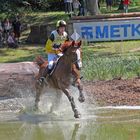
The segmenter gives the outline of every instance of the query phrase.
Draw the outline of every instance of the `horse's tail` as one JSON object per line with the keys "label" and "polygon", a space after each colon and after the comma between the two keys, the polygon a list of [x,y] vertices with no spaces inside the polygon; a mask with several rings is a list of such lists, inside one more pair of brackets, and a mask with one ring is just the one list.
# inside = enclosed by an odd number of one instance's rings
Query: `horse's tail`
{"label": "horse's tail", "polygon": [[49,63],[41,56],[37,56],[35,60],[35,63],[40,67],[44,66],[42,65],[47,65]]}

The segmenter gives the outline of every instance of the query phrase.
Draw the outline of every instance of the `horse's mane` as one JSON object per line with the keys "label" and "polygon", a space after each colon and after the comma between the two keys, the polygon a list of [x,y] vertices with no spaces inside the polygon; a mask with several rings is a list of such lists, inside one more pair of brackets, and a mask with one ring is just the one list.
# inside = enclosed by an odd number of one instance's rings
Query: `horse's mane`
{"label": "horse's mane", "polygon": [[66,52],[67,49],[71,47],[72,43],[71,41],[66,41],[61,45],[60,49],[63,53]]}
{"label": "horse's mane", "polygon": [[81,46],[82,41],[81,43],[81,41],[77,42],[73,41],[66,41],[61,45],[60,49],[63,51],[66,51],[67,49],[73,46]]}

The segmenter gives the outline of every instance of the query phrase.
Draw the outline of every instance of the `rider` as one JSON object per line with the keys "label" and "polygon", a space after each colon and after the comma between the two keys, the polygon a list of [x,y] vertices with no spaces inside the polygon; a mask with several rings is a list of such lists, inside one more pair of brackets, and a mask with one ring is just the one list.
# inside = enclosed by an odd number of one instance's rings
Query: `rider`
{"label": "rider", "polygon": [[48,68],[47,66],[46,70],[44,74],[44,78],[47,74],[50,74],[51,70],[52,70],[54,65],[54,61],[58,59],[56,58],[58,58],[63,55],[62,52],[60,52],[59,48],[64,42],[69,40],[68,37],[68,35],[66,31],[65,31],[67,23],[66,25],[66,22],[63,20],[59,20],[58,22],[57,20],[56,29],[57,30],[52,31],[50,36],[47,41],[45,48],[45,50],[48,55]]}

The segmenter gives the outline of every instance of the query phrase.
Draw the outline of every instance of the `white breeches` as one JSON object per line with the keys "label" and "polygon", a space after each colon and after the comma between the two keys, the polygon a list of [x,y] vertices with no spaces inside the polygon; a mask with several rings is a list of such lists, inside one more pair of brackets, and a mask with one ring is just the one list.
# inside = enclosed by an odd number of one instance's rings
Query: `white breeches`
{"label": "white breeches", "polygon": [[48,67],[50,69],[52,69],[55,59],[56,61],[58,57],[56,54],[48,54],[48,64],[49,62]]}
{"label": "white breeches", "polygon": [[58,54],[48,54],[48,61],[49,65],[48,63],[48,68],[51,70],[54,64],[54,60],[55,61],[64,54],[60,53]]}

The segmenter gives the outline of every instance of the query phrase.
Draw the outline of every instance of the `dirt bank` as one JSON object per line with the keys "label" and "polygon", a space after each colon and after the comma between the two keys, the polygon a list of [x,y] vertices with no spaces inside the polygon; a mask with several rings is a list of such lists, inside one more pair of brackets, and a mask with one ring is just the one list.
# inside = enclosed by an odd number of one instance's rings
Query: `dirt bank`
{"label": "dirt bank", "polygon": [[84,87],[87,94],[88,95],[89,95],[92,102],[93,98],[95,102],[102,106],[107,105],[140,105],[140,78],[136,78],[134,79],[120,80],[116,79],[107,81],[103,81],[89,82],[84,83],[85,87]]}
{"label": "dirt bank", "polygon": [[[121,80],[116,79],[107,81],[85,82],[84,83],[84,87],[87,95],[89,95],[90,102],[96,103],[95,102],[102,106],[107,105],[140,105],[140,78],[135,78],[133,79],[129,79],[125,80],[119,79]],[[8,63],[0,64],[0,98],[7,98],[24,97],[28,97],[29,95],[33,96],[35,95],[31,93],[34,93],[35,89],[34,87],[35,75],[38,71],[38,69],[34,63],[30,62],[24,62],[20,63]]]}

